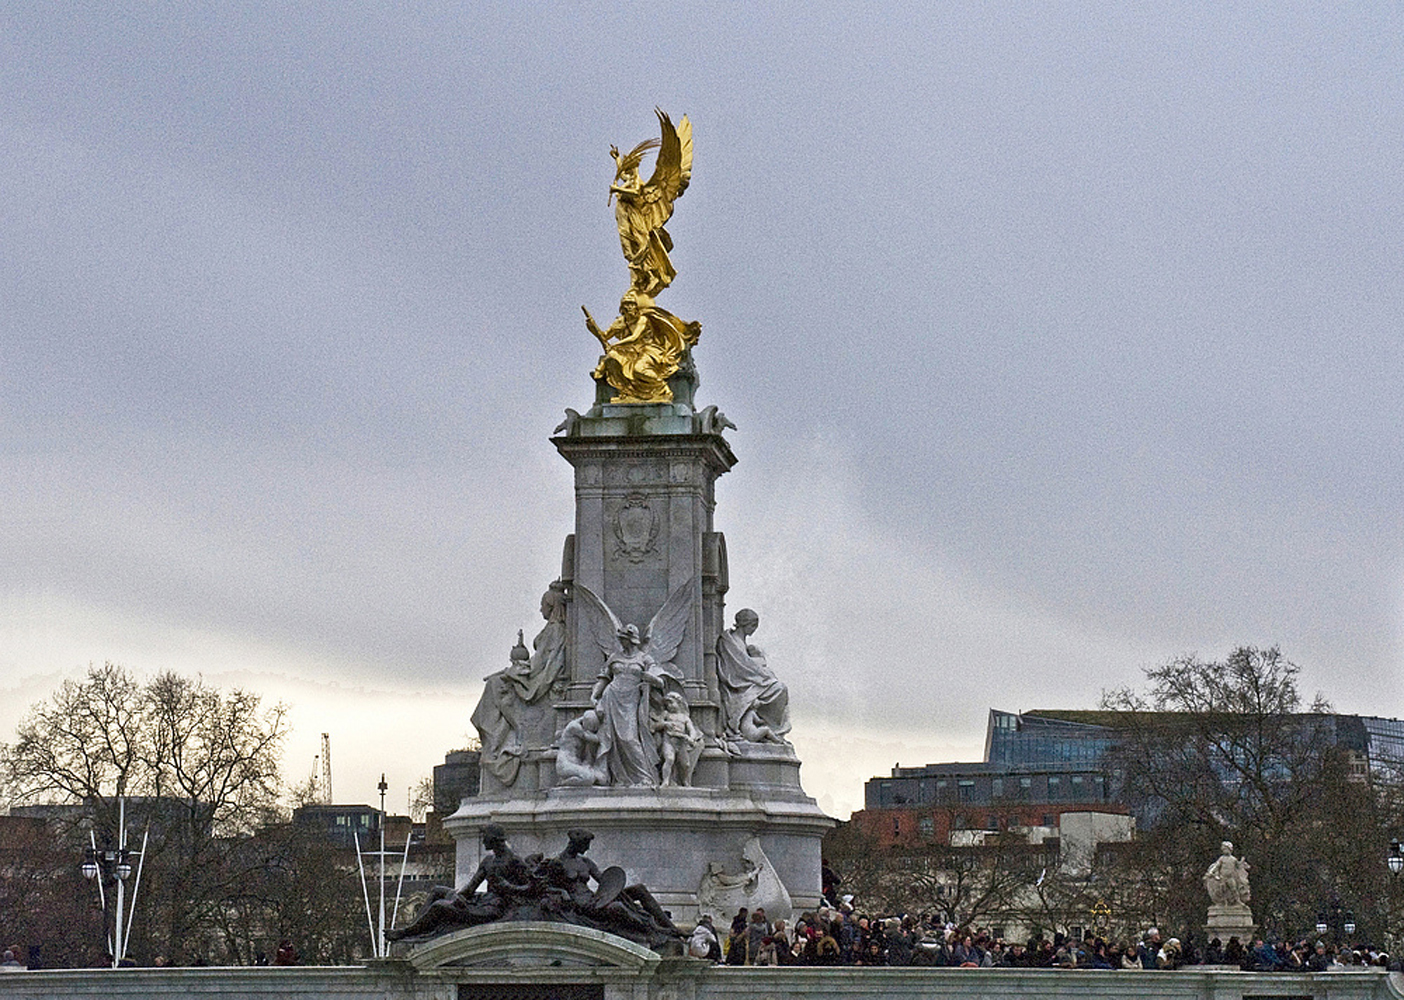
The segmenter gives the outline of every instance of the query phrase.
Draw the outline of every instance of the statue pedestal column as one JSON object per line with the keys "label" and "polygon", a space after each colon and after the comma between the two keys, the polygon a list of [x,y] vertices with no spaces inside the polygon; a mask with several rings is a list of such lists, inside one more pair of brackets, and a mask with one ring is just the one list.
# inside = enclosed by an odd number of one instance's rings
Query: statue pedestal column
{"label": "statue pedestal column", "polygon": [[1246,949],[1251,948],[1253,935],[1257,929],[1249,907],[1242,904],[1214,904],[1208,908],[1208,919],[1205,927],[1206,941],[1218,937],[1222,945],[1227,943],[1230,937],[1236,936]]}
{"label": "statue pedestal column", "polygon": [[[528,797],[491,800],[470,797],[443,825],[457,841],[457,869],[460,882],[476,871],[483,852],[479,838],[483,826],[491,822],[505,827],[511,847],[520,855],[557,855],[566,845],[566,831],[579,827],[596,834],[588,856],[602,868],[617,864],[625,869],[631,882],[642,882],[678,925],[692,925],[698,917],[698,891],[712,862],[732,873],[745,871],[751,838],[758,840],[765,862],[788,892],[793,912],[815,909],[820,903],[820,849],[823,836],[835,823],[796,787],[786,795],[764,796],[746,791],[693,787],[559,787]],[[767,910],[771,918],[790,915]]]}

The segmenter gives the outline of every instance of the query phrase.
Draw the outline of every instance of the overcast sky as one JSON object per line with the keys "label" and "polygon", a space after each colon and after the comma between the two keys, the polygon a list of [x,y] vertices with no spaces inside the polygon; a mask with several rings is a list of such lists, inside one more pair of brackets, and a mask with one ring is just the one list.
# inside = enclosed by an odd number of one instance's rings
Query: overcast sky
{"label": "overcast sky", "polygon": [[370,802],[381,769],[398,793],[464,740],[483,676],[503,666],[520,627],[530,636],[574,515],[569,468],[547,441],[564,408],[588,406],[596,351],[579,308],[609,317],[628,281],[607,199],[610,149],[656,135],[655,104],[695,125],[694,177],[670,224],[679,276],[659,304],[701,323],[699,404],[717,403],[740,427],[728,433],[740,464],[718,483],[717,527],[729,538],[732,608],[756,607],[771,664],[789,685],[806,788],[837,816],[861,805],[862,780],[893,765],[980,756],[988,708],[1082,707],[1180,652],[1220,658],[1236,644],[1277,645],[1340,710],[1404,717],[1404,524],[1401,151],[1404,147],[1404,8],[1397,4],[656,4],[156,4],[5,2],[0,17],[0,741],[29,704],[94,661],[201,673],[292,704],[291,777],[308,774],[320,731],[331,732],[337,799]]}

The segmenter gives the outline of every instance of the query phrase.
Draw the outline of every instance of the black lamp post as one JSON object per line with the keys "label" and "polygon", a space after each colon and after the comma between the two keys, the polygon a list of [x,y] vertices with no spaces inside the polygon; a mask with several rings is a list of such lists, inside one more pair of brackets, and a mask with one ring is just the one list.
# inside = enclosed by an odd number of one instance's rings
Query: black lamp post
{"label": "black lamp post", "polygon": [[[84,859],[79,869],[86,879],[97,881],[103,917],[103,932],[114,969],[118,967],[122,951],[122,926],[123,894],[121,890],[132,871],[129,852],[124,849],[112,849],[106,844],[101,848],[91,846],[84,849]],[[109,909],[106,889],[110,887],[117,887],[116,913],[117,923],[115,934],[109,930]]]}
{"label": "black lamp post", "polygon": [[1329,930],[1336,930],[1338,942],[1342,936],[1348,937],[1356,933],[1357,925],[1352,910],[1343,909],[1339,902],[1333,900],[1327,908],[1323,908],[1318,914],[1315,929],[1318,935],[1324,935]]}

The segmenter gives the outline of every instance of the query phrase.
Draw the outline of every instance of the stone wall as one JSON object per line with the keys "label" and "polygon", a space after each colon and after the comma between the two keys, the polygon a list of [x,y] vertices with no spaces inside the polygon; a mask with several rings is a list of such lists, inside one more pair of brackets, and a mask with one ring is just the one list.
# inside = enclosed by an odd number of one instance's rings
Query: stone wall
{"label": "stone wall", "polygon": [[1243,1000],[1292,997],[1319,1000],[1399,1000],[1404,997],[1404,977],[1377,972],[1341,972],[1307,975],[1257,974],[1228,971],[1122,972],[1022,970],[751,968],[699,967],[696,963],[663,961],[634,968],[553,966],[526,968],[443,967],[418,972],[406,963],[381,963],[371,967],[64,970],[0,975],[0,1000],[66,1000],[70,998],[189,998],[193,1000],[453,1000],[463,997],[493,996],[502,1000],[550,1000],[565,996],[597,996],[605,1000],[905,1000],[1005,1000],[1012,997],[1045,1000],[1124,1000],[1129,997],[1163,1000]]}

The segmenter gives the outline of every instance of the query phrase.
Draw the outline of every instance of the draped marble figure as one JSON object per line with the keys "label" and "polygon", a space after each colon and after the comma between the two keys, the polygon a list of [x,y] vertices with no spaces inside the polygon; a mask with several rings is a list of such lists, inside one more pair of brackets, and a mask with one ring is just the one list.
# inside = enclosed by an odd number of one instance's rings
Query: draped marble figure
{"label": "draped marble figure", "polygon": [[751,609],[742,609],[736,614],[733,628],[722,632],[717,641],[717,671],[727,739],[751,742],[786,743],[785,737],[791,728],[788,704],[788,690],[769,667],[764,652],[747,641],[759,625],[759,615]]}
{"label": "draped marble figure", "polygon": [[681,695],[681,679],[671,662],[680,644],[691,614],[692,584],[687,580],[672,593],[641,635],[636,625],[624,625],[607,605],[584,584],[575,584],[575,591],[592,622],[595,639],[607,659],[590,696],[599,720],[597,762],[602,763],[610,785],[656,786],[660,784],[661,743],[653,722],[664,714],[664,695],[671,690]]}
{"label": "draped marble figure", "polygon": [[516,782],[528,736],[551,725],[545,701],[547,695],[565,682],[565,597],[562,582],[554,581],[542,597],[541,614],[547,623],[533,641],[533,651],[527,652],[520,630],[517,643],[510,654],[508,667],[485,678],[484,692],[472,716],[472,721],[479,734],[482,747],[482,765],[504,785],[510,786]]}

